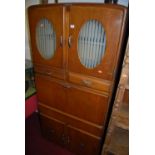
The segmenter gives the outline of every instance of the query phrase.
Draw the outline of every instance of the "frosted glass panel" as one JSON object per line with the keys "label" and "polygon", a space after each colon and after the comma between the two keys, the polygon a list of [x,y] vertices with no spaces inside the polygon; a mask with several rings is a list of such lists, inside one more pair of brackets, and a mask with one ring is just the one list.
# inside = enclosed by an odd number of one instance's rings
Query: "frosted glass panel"
{"label": "frosted glass panel", "polygon": [[36,41],[38,49],[40,53],[43,58],[48,59],[52,58],[54,55],[54,53],[56,49],[56,36],[55,32],[53,28],[53,25],[46,19],[42,19],[42,21],[41,19],[37,25],[36,30]]}
{"label": "frosted glass panel", "polygon": [[104,29],[102,25],[99,21],[95,20],[90,20],[84,24],[81,29],[79,34],[78,41],[78,53],[81,63],[87,68],[94,68],[101,63],[102,59],[104,55],[105,50],[106,38]]}

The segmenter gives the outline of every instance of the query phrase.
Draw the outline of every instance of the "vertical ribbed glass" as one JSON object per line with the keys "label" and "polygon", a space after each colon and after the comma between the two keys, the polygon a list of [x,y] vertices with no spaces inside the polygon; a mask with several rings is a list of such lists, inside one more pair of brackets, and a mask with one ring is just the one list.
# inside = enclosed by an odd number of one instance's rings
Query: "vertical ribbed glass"
{"label": "vertical ribbed glass", "polygon": [[106,38],[104,29],[102,25],[99,21],[95,20],[90,20],[84,24],[81,29],[79,34],[78,41],[78,53],[80,60],[81,63],[87,68],[94,68],[101,63],[102,59],[104,55],[106,42]]}
{"label": "vertical ribbed glass", "polygon": [[55,32],[53,28],[53,25],[46,19],[42,19],[42,21],[41,19],[37,25],[36,30],[36,39],[37,47],[42,57],[46,59],[51,59],[54,55],[54,53],[56,49],[56,36]]}

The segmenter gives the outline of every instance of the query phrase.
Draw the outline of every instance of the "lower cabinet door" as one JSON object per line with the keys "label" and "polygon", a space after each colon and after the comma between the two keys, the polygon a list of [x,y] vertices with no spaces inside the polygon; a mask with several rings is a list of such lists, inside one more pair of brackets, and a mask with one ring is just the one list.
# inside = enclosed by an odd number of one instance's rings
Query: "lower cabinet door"
{"label": "lower cabinet door", "polygon": [[40,114],[41,127],[42,133],[44,137],[52,142],[56,143],[68,149],[76,155],[99,155],[100,145],[101,138],[90,134],[88,132],[75,128],[70,125],[53,118],[49,117],[44,114]]}
{"label": "lower cabinet door", "polygon": [[98,137],[94,137],[87,134],[83,133],[79,131],[74,128],[70,127],[68,127],[68,131],[70,150],[76,154],[77,155],[97,155],[99,154],[100,144],[100,138]]}
{"label": "lower cabinet door", "polygon": [[87,121],[100,125],[104,125],[105,120],[108,108],[108,96],[104,95],[94,94],[96,93],[85,91],[86,90],[70,87],[72,88],[67,89],[67,105],[66,112],[70,114],[80,118]]}
{"label": "lower cabinet door", "polygon": [[35,81],[37,93],[37,97],[40,103],[41,102],[42,102],[47,105],[54,108],[58,109],[62,111],[64,111],[64,110],[66,106],[66,90],[63,85],[53,81],[49,78],[45,76],[37,75],[35,77]]}
{"label": "lower cabinet door", "polygon": [[41,114],[40,116],[41,128],[42,133],[45,138],[51,141],[61,145],[63,146],[66,145],[66,133],[64,133],[64,123],[59,121],[59,120],[48,118],[48,117]]}

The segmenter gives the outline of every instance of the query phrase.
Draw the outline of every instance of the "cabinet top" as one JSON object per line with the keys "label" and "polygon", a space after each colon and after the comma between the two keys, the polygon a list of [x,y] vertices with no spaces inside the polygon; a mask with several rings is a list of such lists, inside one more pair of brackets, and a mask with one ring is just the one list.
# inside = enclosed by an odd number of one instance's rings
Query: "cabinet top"
{"label": "cabinet top", "polygon": [[108,8],[120,10],[126,10],[127,8],[127,7],[120,5],[115,4],[111,4],[103,3],[104,4],[100,3],[58,3],[56,4],[39,4],[30,6],[29,9],[38,8],[44,8],[58,6],[66,7],[69,6],[73,6],[88,7],[97,7]]}

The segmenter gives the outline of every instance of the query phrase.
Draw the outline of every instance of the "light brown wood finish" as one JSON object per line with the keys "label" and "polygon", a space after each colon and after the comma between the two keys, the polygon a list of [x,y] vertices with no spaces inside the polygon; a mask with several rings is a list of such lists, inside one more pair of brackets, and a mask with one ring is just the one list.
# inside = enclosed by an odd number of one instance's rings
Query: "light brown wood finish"
{"label": "light brown wood finish", "polygon": [[66,125],[62,122],[58,120],[54,119],[49,119],[46,117],[42,115],[40,115],[40,119],[41,123],[42,134],[48,139],[59,144],[63,144],[64,142],[63,136],[65,135],[64,130],[64,126]]}
{"label": "light brown wood finish", "polygon": [[[112,80],[114,75],[114,69],[115,71],[117,65],[116,64],[120,51],[119,46],[121,39],[123,31],[122,32],[123,24],[121,23],[125,22],[125,9],[120,7],[113,7],[112,9],[111,5],[92,6],[84,6],[86,7],[74,5],[70,7],[70,21],[69,25],[70,24],[76,25],[74,29],[69,29],[69,35],[72,36],[72,44],[70,48],[69,49],[69,61],[68,59],[69,65],[69,71],[72,72],[79,73],[95,77],[103,78],[107,80]],[[106,45],[105,54],[100,65],[99,65],[93,69],[88,69],[83,66],[80,62],[80,60],[78,56],[77,46],[79,33],[82,25],[91,19],[95,19],[102,23],[106,33]]]}
{"label": "light brown wood finish", "polygon": [[47,116],[43,114],[41,114],[40,117],[42,123],[41,124],[44,136],[45,136],[50,140],[62,145],[63,146],[65,146],[71,150],[71,151],[76,152],[77,155],[94,155],[98,153],[100,144],[100,138],[93,136],[91,136],[85,132],[77,128],[73,127],[69,124],[65,124],[62,122],[58,120]]}
{"label": "light brown wood finish", "polygon": [[67,104],[68,108],[66,109],[66,113],[67,112],[80,118],[82,118],[88,121],[90,121],[99,125],[103,125],[105,122],[105,113],[106,115],[108,108],[107,110],[108,100],[108,96],[102,96],[87,92],[85,92],[81,90],[73,88],[69,88],[71,89],[67,89]]}
{"label": "light brown wood finish", "polygon": [[93,138],[87,135],[82,133],[74,128],[70,127],[69,126],[69,131],[68,131],[70,139],[69,138],[70,142],[70,148],[74,153],[75,151],[77,155],[97,155],[99,153],[100,139]]}
{"label": "light brown wood finish", "polygon": [[88,87],[94,89],[96,89],[102,91],[109,92],[111,87],[111,85],[110,81],[107,81],[102,79],[86,76],[80,74],[70,73],[69,74],[69,81],[76,84]]}
{"label": "light brown wood finish", "polygon": [[77,117],[67,113],[61,111],[54,108],[52,108],[42,103],[39,103],[38,107],[41,114],[48,115],[50,117],[54,118],[71,125],[84,131],[86,131],[91,134],[95,136],[101,137],[102,135],[103,126],[98,125],[93,123]]}
{"label": "light brown wood finish", "polygon": [[[39,104],[40,120],[43,134],[51,140],[73,151],[78,155],[95,155],[99,154],[99,150],[103,133],[106,125],[108,111],[115,82],[116,72],[118,68],[119,60],[121,53],[121,48],[125,26],[126,12],[126,8],[114,5],[80,4],[51,4],[49,5],[43,5],[33,6],[29,8],[29,21],[32,53],[35,73],[35,80]],[[87,69],[81,64],[77,53],[77,41],[80,29],[83,24],[90,19],[94,19],[101,22],[106,32],[106,45],[105,54],[100,65],[93,69]],[[48,19],[53,25],[56,32],[56,49],[54,57],[49,60],[44,59],[39,53],[36,44],[36,36],[35,32],[37,23],[43,18]],[[72,37],[72,43],[70,49],[68,45],[68,41],[70,34]],[[70,29],[70,23],[75,25],[75,29]],[[60,38],[62,36],[62,43],[60,47]]]}
{"label": "light brown wood finish", "polygon": [[[63,26],[62,28],[63,22],[63,6],[61,5],[49,5],[51,6],[45,5],[42,5],[38,6],[30,7],[28,11],[29,15],[30,37],[31,35],[31,45],[33,60],[34,63],[37,64],[46,65],[52,67],[63,68],[63,49],[61,45],[61,36],[63,36]],[[44,18],[46,19],[53,24],[54,29],[56,33],[56,50],[54,55],[51,59],[47,60],[42,57],[39,52],[36,43],[36,27],[39,21]]]}
{"label": "light brown wood finish", "polygon": [[60,84],[59,83],[47,80],[46,76],[40,76],[36,75],[35,78],[36,87],[37,91],[37,96],[39,101],[46,104],[46,105],[62,110],[60,111],[64,111],[66,108],[66,87],[65,89],[64,85]]}
{"label": "light brown wood finish", "polygon": [[63,79],[64,81],[65,77],[65,71],[66,70],[57,68],[41,65],[35,64],[34,69],[35,72],[41,74],[51,77],[61,79]]}
{"label": "light brown wood finish", "polygon": [[60,84],[47,80],[45,77],[41,76],[36,76],[36,87],[38,91],[37,96],[39,101],[43,102],[47,105],[65,112],[83,119],[93,122],[97,124],[102,125],[104,124],[105,116],[107,112],[108,98],[108,96],[102,96],[84,91],[82,90],[70,87],[70,85]]}

